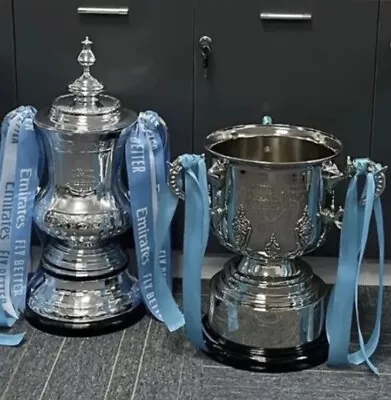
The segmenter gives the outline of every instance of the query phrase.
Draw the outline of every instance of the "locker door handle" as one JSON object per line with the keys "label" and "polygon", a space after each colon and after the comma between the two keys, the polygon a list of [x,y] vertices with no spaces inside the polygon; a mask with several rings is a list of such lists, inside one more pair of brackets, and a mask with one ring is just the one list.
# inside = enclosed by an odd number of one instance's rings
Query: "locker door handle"
{"label": "locker door handle", "polygon": [[261,20],[276,21],[299,21],[297,22],[304,21],[311,21],[312,19],[312,14],[308,13],[275,13],[263,12],[259,15]]}
{"label": "locker door handle", "polygon": [[110,7],[78,7],[77,12],[79,13],[77,14],[96,15],[128,15],[129,11],[129,7],[114,7],[116,8]]}

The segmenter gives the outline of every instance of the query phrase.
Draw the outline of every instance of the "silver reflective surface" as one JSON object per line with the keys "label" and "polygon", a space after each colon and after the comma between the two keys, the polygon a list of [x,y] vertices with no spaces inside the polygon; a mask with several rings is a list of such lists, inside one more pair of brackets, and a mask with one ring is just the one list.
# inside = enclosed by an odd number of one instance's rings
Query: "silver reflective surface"
{"label": "silver reflective surface", "polygon": [[331,225],[340,216],[334,209],[332,188],[326,192],[326,185],[331,175],[337,176],[331,172],[332,160],[342,149],[341,143],[331,136],[311,129],[278,125],[248,125],[226,129],[213,133],[207,138],[206,147],[212,158],[212,165],[208,172],[211,192],[211,215],[213,231],[221,243],[227,248],[240,255],[230,260],[211,282],[208,315],[210,327],[222,337],[239,344],[263,348],[283,348],[299,346],[318,338],[324,327],[325,303],[327,292],[324,283],[312,273],[311,268],[297,257],[309,252],[322,244]]}
{"label": "silver reflective surface", "polygon": [[120,132],[112,132],[109,136],[105,134],[95,134],[71,137],[60,132],[42,131],[49,172],[47,185],[42,189],[37,198],[35,208],[35,222],[50,238],[44,250],[41,262],[41,270],[30,285],[28,305],[33,311],[44,317],[70,323],[90,323],[118,316],[121,313],[131,312],[140,302],[134,278],[127,271],[127,257],[116,240],[117,236],[130,228],[130,216],[129,201],[126,197],[120,174],[121,161],[123,157],[123,149],[117,145]]}
{"label": "silver reflective surface", "polygon": [[69,242],[73,245],[89,245],[93,242],[104,240],[122,233],[129,229],[129,201],[126,197],[120,174],[124,148],[116,146],[121,131],[99,134],[79,134],[71,135],[66,132],[58,132],[41,129],[48,167],[48,183],[40,192],[36,202],[36,222],[39,228],[56,239]]}
{"label": "silver reflective surface", "polygon": [[[286,261],[282,263],[275,263],[274,270],[282,269],[286,274],[281,273],[279,278],[266,275],[267,271],[263,270],[263,277],[259,273],[264,268],[252,259],[238,257],[230,260],[222,271],[213,277],[210,284],[210,297],[208,315],[210,326],[221,336],[239,345],[250,346],[260,348],[289,348],[312,341],[321,335],[324,324],[327,291],[321,279],[313,275],[310,267],[301,260]],[[268,269],[271,270],[274,266],[270,265]]]}
{"label": "silver reflective surface", "polygon": [[78,59],[84,73],[69,86],[71,94],[58,97],[48,110],[37,113],[35,124],[43,143],[48,171],[48,180],[36,198],[34,219],[39,229],[47,235],[47,242],[44,249],[39,271],[30,283],[27,301],[28,308],[39,317],[81,329],[98,322],[126,317],[141,303],[135,278],[127,270],[128,260],[118,241],[118,236],[130,229],[130,214],[129,201],[121,176],[121,169],[124,156],[124,146],[120,139],[123,128],[133,122],[137,117],[134,112],[121,108],[119,100],[102,94],[103,85],[90,75],[90,67],[95,63],[95,57],[91,50],[91,41],[86,37]]}

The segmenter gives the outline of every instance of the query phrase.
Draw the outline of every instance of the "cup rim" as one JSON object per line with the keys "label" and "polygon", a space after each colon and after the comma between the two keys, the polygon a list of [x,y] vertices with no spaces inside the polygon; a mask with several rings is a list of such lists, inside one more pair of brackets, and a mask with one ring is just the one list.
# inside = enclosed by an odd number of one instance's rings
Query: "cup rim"
{"label": "cup rim", "polygon": [[[204,145],[206,151],[215,157],[221,158],[236,164],[245,164],[254,166],[275,167],[300,167],[321,164],[335,158],[342,152],[343,148],[342,142],[335,136],[313,128],[286,124],[272,124],[268,125],[260,124],[247,124],[245,125],[238,125],[219,129],[211,133],[206,137]],[[290,137],[297,139],[309,141],[316,144],[321,145],[332,151],[331,155],[323,158],[292,162],[260,161],[229,156],[214,150],[213,147],[221,143],[242,138],[249,138],[259,136]]]}

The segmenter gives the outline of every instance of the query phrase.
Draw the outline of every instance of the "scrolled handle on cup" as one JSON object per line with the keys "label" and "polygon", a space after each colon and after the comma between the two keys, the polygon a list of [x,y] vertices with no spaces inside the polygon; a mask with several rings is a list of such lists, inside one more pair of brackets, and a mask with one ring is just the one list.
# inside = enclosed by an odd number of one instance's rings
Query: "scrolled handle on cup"
{"label": "scrolled handle on cup", "polygon": [[[341,182],[345,181],[353,176],[359,171],[356,166],[356,160],[352,160],[348,155],[345,168],[342,172],[334,162],[330,161],[326,163],[322,166],[322,173],[326,188],[327,191],[332,194],[332,200],[330,208],[324,208],[320,213],[326,224],[335,224],[340,230],[342,226],[342,219],[344,211],[340,205],[337,210],[335,205],[334,192],[335,187]],[[385,173],[389,167],[378,164],[371,160],[368,160],[366,164],[366,171],[374,173],[375,187],[375,197],[378,198],[383,194],[386,186],[386,178]],[[365,204],[365,197],[364,194],[360,200],[361,204]]]}
{"label": "scrolled handle on cup", "polygon": [[[181,174],[184,168],[181,162],[181,157],[177,157],[173,162],[168,163],[169,168],[168,173],[168,186],[172,191],[179,199],[184,200],[186,195],[178,183],[178,179],[181,179]],[[207,172],[210,183],[212,184],[214,188],[220,188],[224,180],[224,176],[228,163],[224,161],[216,160]],[[204,154],[197,157],[205,158]]]}
{"label": "scrolled handle on cup", "polygon": [[[218,225],[226,213],[226,208],[222,203],[222,189],[224,186],[228,164],[225,160],[217,159],[207,171],[208,179],[209,199],[214,199],[213,204],[210,209],[210,213],[212,218],[212,226],[218,230]],[[168,185],[172,192],[181,200],[185,200],[185,192],[178,183],[178,180],[182,179],[181,175],[184,168],[179,158],[178,158],[169,164],[168,181]]]}
{"label": "scrolled handle on cup", "polygon": [[213,162],[212,166],[208,169],[208,176],[210,184],[212,185],[214,189],[218,190],[222,187],[226,177],[226,174],[228,166],[228,162],[224,160],[218,159]]}
{"label": "scrolled handle on cup", "polygon": [[216,159],[213,163],[211,167],[207,170],[208,175],[209,189],[209,193],[211,205],[211,211],[210,209],[211,217],[212,227],[214,231],[217,236],[223,238],[222,232],[222,228],[221,223],[223,219],[227,214],[227,206],[222,190],[226,187],[225,183],[226,183],[228,167],[228,162],[224,160],[220,159]]}
{"label": "scrolled handle on cup", "polygon": [[[179,186],[177,181],[183,169],[182,165],[179,158],[177,158],[171,163],[169,163],[168,182],[169,187],[173,192],[179,199],[184,200],[185,198],[185,194],[183,190]],[[221,188],[225,178],[225,174],[227,169],[227,163],[220,160],[216,160],[211,167],[207,171],[210,184],[212,185],[214,189],[218,190]]]}
{"label": "scrolled handle on cup", "polygon": [[184,201],[185,199],[185,194],[178,184],[177,180],[179,176],[183,170],[183,167],[178,157],[172,163],[168,163],[169,168],[168,175],[168,185],[171,190],[179,199]]}

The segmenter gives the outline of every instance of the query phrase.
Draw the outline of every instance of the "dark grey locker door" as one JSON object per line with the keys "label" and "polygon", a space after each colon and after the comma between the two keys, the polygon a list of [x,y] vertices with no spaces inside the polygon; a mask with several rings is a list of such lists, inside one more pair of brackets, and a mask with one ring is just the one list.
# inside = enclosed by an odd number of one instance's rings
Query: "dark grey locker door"
{"label": "dark grey locker door", "polygon": [[[272,115],[274,122],[313,127],[334,134],[344,142],[345,155],[358,156],[368,156],[370,148],[374,68],[378,6],[377,1],[337,0],[277,0],[273,1],[251,0],[240,2],[232,0],[198,0],[196,4],[195,65],[195,151],[203,152],[203,141],[206,135],[215,129],[236,124],[260,122],[264,114]],[[311,13],[311,21],[261,21],[259,13]],[[203,61],[198,44],[199,38],[207,34],[212,40],[212,51],[208,76],[204,78]],[[337,255],[338,232],[334,229],[326,245],[317,252],[322,255]],[[210,251],[222,250],[211,240]],[[341,194],[338,200],[343,201]]]}
{"label": "dark grey locker door", "polygon": [[[391,116],[391,45],[391,3],[385,0],[381,0],[380,4],[379,27],[379,31],[377,49],[377,63],[376,68],[374,112],[374,126],[372,139],[372,158],[379,162],[388,165],[389,169],[387,175],[388,184],[382,198],[385,228],[386,250],[386,257],[391,258],[391,209],[389,205],[391,201]],[[371,242],[371,253],[376,254],[377,249],[375,245]]]}
{"label": "dark grey locker door", "polygon": [[39,0],[28,2],[21,0],[15,0],[15,12],[17,55],[17,70],[19,102],[24,103],[31,103],[38,107],[50,104],[54,97],[67,91],[67,85],[81,74],[81,69],[76,60],[81,47],[80,43],[87,35],[93,42],[93,50],[97,59],[96,65],[92,67],[92,74],[104,83],[107,91],[119,97],[124,106],[137,110],[154,109],[165,119],[171,131],[173,153],[178,154],[189,150],[192,138],[192,94],[193,48],[192,3],[179,0],[168,0],[163,2],[158,0],[120,0],[115,3],[115,7],[129,7],[129,16],[78,15],[78,6],[99,7],[113,7],[113,2],[109,0],[73,0],[61,1]]}
{"label": "dark grey locker door", "polygon": [[12,5],[12,0],[0,0],[0,36],[1,40],[0,53],[0,120],[2,120],[6,113],[7,113],[16,106],[16,92],[15,69],[14,42],[14,33]]}
{"label": "dark grey locker door", "polygon": [[113,2],[109,0],[72,0],[62,1],[40,0],[31,1],[15,0],[15,12],[17,55],[17,69],[19,102],[40,107],[50,104],[55,97],[67,91],[67,85],[81,74],[81,69],[76,60],[81,48],[80,43],[87,34],[93,42],[93,48],[97,61],[91,70],[92,75],[104,83],[107,91],[120,99],[124,106],[139,111],[151,109],[159,113],[166,121],[171,134],[172,156],[192,151],[193,79],[193,7],[191,1],[175,0],[120,0],[114,3],[114,7],[129,7],[129,16],[78,15],[78,6],[99,7],[113,7]]}

